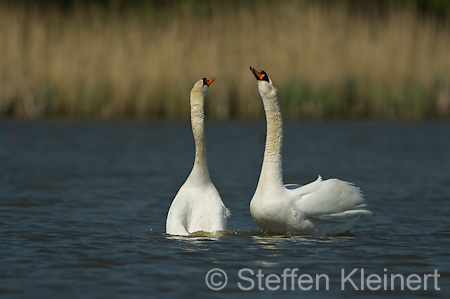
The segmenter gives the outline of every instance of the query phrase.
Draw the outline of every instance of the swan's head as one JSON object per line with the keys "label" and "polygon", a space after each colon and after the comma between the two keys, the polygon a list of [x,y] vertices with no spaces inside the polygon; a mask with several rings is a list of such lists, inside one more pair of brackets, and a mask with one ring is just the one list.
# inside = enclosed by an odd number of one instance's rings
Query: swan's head
{"label": "swan's head", "polygon": [[192,87],[192,92],[196,93],[197,92],[201,92],[201,93],[203,96],[204,97],[208,89],[209,85],[213,83],[215,79],[215,77],[214,77],[207,79],[208,78],[204,78],[196,82],[193,88]]}
{"label": "swan's head", "polygon": [[272,81],[264,70],[258,71],[254,68],[250,66],[250,69],[253,74],[257,80],[258,84],[258,89],[261,96],[265,96],[271,93],[276,93],[277,90]]}

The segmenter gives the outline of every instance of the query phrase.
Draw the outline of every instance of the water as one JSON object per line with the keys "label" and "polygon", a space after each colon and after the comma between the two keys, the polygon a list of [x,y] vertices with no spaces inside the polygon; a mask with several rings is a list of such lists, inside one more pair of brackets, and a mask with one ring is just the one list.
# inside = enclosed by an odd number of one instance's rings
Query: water
{"label": "water", "polygon": [[[376,123],[372,122],[312,123],[285,123],[284,154],[285,183],[308,183],[321,174],[324,178],[336,177],[353,182],[362,188],[374,216],[361,218],[352,231],[353,235],[319,238],[296,236],[265,236],[259,232],[249,213],[249,201],[255,189],[262,160],[265,123],[207,123],[206,136],[211,177],[232,214],[228,227],[233,231],[221,238],[177,238],[164,235],[166,215],[172,199],[190,171],[193,161],[193,142],[189,123],[27,123],[5,122],[0,124],[0,297],[5,298],[132,298],[190,296],[203,297],[272,297],[274,293],[289,297],[320,297],[330,295],[337,297],[360,295],[449,298],[450,292],[450,229],[448,220],[450,208],[450,123]],[[205,275],[212,268],[224,269],[229,283],[220,291],[210,291],[205,282]],[[399,277],[391,287],[390,274],[404,275],[403,292]],[[424,274],[433,274],[436,269],[440,277],[428,277],[426,291]],[[411,284],[418,291],[411,291],[405,281],[412,273]],[[367,284],[360,290],[371,273],[370,287],[379,289],[371,292]],[[351,278],[355,286],[344,278],[356,269]],[[300,274],[304,274],[302,286],[304,290],[297,283]],[[212,277],[215,284],[221,283],[219,275]],[[389,280],[384,290],[384,274]],[[316,274],[324,274],[317,280]]]}

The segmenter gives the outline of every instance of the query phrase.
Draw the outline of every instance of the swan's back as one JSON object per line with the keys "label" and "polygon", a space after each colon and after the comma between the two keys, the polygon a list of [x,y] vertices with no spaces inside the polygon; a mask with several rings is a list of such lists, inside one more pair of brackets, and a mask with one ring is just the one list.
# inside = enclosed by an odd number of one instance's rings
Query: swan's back
{"label": "swan's back", "polygon": [[209,232],[224,231],[227,227],[227,219],[230,214],[228,210],[223,203],[217,190],[214,185],[212,183],[202,186],[190,187],[182,186],[173,201],[168,213],[166,225],[166,233],[176,235],[188,235],[191,233],[200,231]]}

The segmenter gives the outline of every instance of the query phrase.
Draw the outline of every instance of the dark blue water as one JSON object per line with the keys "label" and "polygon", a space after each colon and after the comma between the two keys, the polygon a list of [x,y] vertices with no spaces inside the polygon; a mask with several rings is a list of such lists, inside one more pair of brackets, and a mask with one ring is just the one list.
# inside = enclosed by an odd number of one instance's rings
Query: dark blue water
{"label": "dark blue water", "polygon": [[[172,199],[192,168],[194,150],[189,123],[12,123],[0,123],[0,297],[5,298],[134,298],[192,296],[208,298],[227,296],[239,298],[280,294],[287,297],[357,296],[450,297],[450,123],[376,123],[372,122],[314,123],[285,123],[284,156],[285,182],[303,184],[314,180],[319,174],[326,178],[335,177],[352,182],[361,187],[374,216],[361,218],[352,231],[352,235],[318,238],[294,236],[268,236],[260,234],[249,213],[249,202],[256,187],[263,154],[265,123],[206,123],[206,137],[211,177],[232,214],[228,227],[233,231],[221,238],[175,238],[164,235],[166,215]],[[227,284],[219,291],[210,290],[205,282],[205,275],[213,268],[221,268],[227,275]],[[213,287],[223,287],[219,273],[211,278]],[[391,275],[396,275],[391,285]]]}

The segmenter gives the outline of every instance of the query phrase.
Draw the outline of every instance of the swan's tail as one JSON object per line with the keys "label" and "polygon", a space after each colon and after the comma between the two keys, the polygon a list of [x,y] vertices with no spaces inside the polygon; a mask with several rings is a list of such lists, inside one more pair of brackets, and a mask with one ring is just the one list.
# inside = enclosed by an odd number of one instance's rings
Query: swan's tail
{"label": "swan's tail", "polygon": [[359,216],[364,215],[372,215],[372,213],[370,210],[364,209],[368,206],[366,204],[363,204],[356,206],[355,209],[349,210],[347,210],[340,212],[329,214],[324,214],[313,218],[316,218],[320,220],[326,220],[341,219]]}
{"label": "swan's tail", "polygon": [[372,212],[368,210],[363,209],[361,210],[356,210],[344,211],[344,212],[327,215],[323,215],[314,219],[321,221],[320,222],[320,230],[322,234],[329,235],[342,234],[347,232],[354,226],[361,215],[372,215]]}

